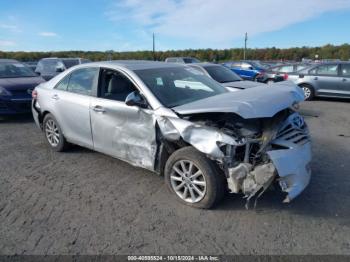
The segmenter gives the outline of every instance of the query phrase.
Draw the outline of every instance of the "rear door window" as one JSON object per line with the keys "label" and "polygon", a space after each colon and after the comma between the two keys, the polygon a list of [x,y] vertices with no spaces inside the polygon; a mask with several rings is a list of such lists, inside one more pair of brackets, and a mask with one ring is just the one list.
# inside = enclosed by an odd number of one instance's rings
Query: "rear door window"
{"label": "rear door window", "polygon": [[68,87],[70,76],[69,74],[68,76],[64,77],[55,87],[55,89],[60,90],[66,91]]}
{"label": "rear door window", "polygon": [[178,60],[175,58],[169,58],[168,57],[167,62],[175,62]]}
{"label": "rear door window", "polygon": [[280,67],[280,68],[279,72],[286,73],[294,72],[293,71],[293,65],[287,65],[289,66],[284,66]]}
{"label": "rear door window", "polygon": [[84,69],[79,69],[72,72],[70,76],[69,82],[67,90],[70,92],[79,94],[88,95],[92,95],[93,90],[97,87],[97,85],[99,70],[98,68],[82,68]]}
{"label": "rear door window", "polygon": [[341,67],[341,75],[344,77],[350,77],[350,64],[342,64]]}
{"label": "rear door window", "polygon": [[296,67],[296,71],[299,71],[304,69],[309,65],[297,65]]}
{"label": "rear door window", "polygon": [[241,62],[233,62],[231,65],[232,68],[240,68],[241,66]]}
{"label": "rear door window", "polygon": [[241,67],[242,69],[247,70],[252,70],[252,68],[253,68],[251,64],[244,62],[242,62]]}
{"label": "rear door window", "polygon": [[339,75],[338,74],[338,65],[336,64],[331,64],[329,65],[321,65],[316,68],[315,67],[315,71],[316,75],[335,76]]}

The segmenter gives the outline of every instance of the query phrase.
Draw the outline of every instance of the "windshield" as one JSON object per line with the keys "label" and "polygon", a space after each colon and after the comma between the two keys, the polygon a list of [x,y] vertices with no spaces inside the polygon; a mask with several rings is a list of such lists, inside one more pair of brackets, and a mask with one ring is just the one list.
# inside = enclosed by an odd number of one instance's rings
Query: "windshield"
{"label": "windshield", "polygon": [[79,60],[77,59],[63,59],[62,61],[67,69],[71,67],[79,64]]}
{"label": "windshield", "polygon": [[267,69],[270,67],[268,66],[267,65],[262,63],[259,61],[251,61],[248,63],[251,63],[254,67],[263,69]]}
{"label": "windshield", "polygon": [[186,63],[199,63],[200,61],[198,59],[194,58],[183,58],[183,61]]}
{"label": "windshield", "polygon": [[174,67],[169,68],[162,68],[152,69],[136,70],[134,71],[142,80],[163,105],[170,108],[213,96],[223,93],[228,92],[225,88],[213,80],[192,68]]}
{"label": "windshield", "polygon": [[59,67],[64,68],[64,67],[63,63],[56,59],[46,59],[39,61],[39,62],[35,71],[37,72],[46,73],[55,73],[57,68]]}
{"label": "windshield", "polygon": [[237,74],[233,72],[229,69],[223,66],[220,66],[212,65],[210,66],[204,66],[205,69],[211,77],[215,80],[220,83],[224,83],[231,82],[240,81],[242,80]]}
{"label": "windshield", "polygon": [[23,64],[19,63],[0,63],[0,78],[10,78],[29,77],[33,77],[37,76],[31,69]]}

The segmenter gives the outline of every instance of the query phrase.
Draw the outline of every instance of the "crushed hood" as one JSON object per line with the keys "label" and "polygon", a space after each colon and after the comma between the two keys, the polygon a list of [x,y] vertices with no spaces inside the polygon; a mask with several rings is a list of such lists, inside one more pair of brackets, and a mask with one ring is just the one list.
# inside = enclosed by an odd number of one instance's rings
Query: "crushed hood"
{"label": "crushed hood", "polygon": [[277,83],[267,86],[259,86],[250,88],[237,92],[230,92],[214,96],[172,108],[174,111],[182,115],[202,113],[213,113],[217,112],[228,113],[235,113],[246,119],[253,118],[271,117],[280,111],[293,105],[293,103],[299,102],[304,100],[304,93],[298,86],[288,81]]}
{"label": "crushed hood", "polygon": [[250,81],[246,81],[242,80],[244,81],[239,81],[223,83],[220,84],[226,87],[236,88],[243,89],[255,87],[260,86],[265,86],[267,85],[262,83]]}

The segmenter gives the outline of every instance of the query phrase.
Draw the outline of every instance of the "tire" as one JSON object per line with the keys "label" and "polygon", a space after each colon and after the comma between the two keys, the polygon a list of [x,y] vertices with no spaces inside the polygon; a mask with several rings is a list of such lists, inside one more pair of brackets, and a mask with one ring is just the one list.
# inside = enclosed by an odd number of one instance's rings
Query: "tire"
{"label": "tire", "polygon": [[275,83],[276,82],[272,79],[268,79],[266,82],[266,84],[270,85],[271,84]]}
{"label": "tire", "polygon": [[[203,154],[192,147],[185,147],[174,152],[167,161],[164,172],[165,182],[169,190],[175,195],[177,200],[186,205],[197,208],[208,209],[220,202],[226,191],[224,175],[216,165]],[[192,173],[190,169],[192,163]],[[202,193],[198,194],[198,189]],[[186,172],[180,173],[185,170]],[[180,188],[177,191],[176,188]]]}
{"label": "tire", "polygon": [[301,84],[300,86],[303,90],[304,91],[305,99],[306,101],[310,101],[314,99],[315,93],[314,89],[311,85],[305,84]]}
{"label": "tire", "polygon": [[49,114],[45,115],[43,122],[43,129],[46,141],[53,150],[59,152],[65,151],[68,148],[69,144],[66,140],[60,127],[57,121],[53,115],[49,113]]}

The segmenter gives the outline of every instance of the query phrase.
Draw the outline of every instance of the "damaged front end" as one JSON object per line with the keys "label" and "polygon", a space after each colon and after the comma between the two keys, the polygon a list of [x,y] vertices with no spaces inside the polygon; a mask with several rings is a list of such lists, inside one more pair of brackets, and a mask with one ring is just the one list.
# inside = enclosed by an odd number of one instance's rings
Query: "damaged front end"
{"label": "damaged front end", "polygon": [[[248,139],[245,148],[245,154],[244,161],[240,163],[229,163],[227,170],[227,180],[230,191],[234,193],[243,192],[248,201],[255,196],[260,197],[271,184],[276,180],[279,184],[282,191],[288,193],[283,202],[289,202],[302,192],[308,184],[310,179],[311,173],[310,165],[311,157],[311,147],[308,129],[306,124],[301,116],[296,112],[291,112],[287,111],[281,112],[272,118],[263,120],[263,125],[261,135],[258,139]],[[257,148],[254,153],[254,146]]]}
{"label": "damaged front end", "polygon": [[283,192],[288,194],[283,202],[289,202],[303,191],[309,182],[311,173],[310,169],[311,151],[308,129],[302,117],[296,112],[291,109],[284,109],[272,117],[245,119],[234,113],[206,113],[186,115],[181,118],[168,116],[158,116],[157,122],[165,139],[172,141],[182,140],[204,153],[212,160],[216,161],[225,174],[228,188],[231,193],[243,193],[247,201],[247,206],[253,197],[259,198],[274,181],[278,182]]}

